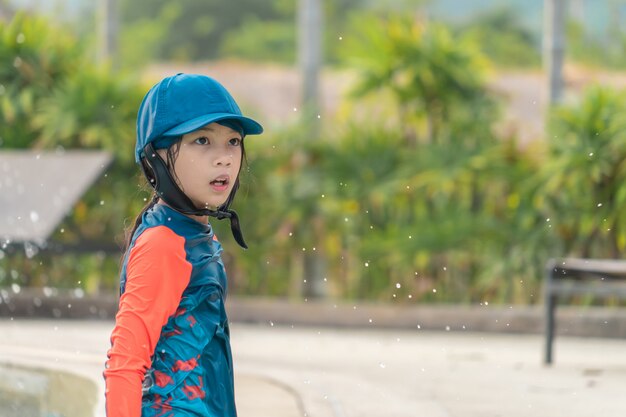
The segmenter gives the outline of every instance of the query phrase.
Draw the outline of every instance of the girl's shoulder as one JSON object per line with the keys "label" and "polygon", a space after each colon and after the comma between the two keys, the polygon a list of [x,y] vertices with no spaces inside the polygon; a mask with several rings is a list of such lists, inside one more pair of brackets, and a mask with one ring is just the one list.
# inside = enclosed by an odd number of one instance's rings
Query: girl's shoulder
{"label": "girl's shoulder", "polygon": [[152,250],[164,251],[182,248],[184,249],[185,237],[178,234],[172,229],[164,225],[158,225],[150,227],[144,229],[136,238],[135,247],[140,246]]}

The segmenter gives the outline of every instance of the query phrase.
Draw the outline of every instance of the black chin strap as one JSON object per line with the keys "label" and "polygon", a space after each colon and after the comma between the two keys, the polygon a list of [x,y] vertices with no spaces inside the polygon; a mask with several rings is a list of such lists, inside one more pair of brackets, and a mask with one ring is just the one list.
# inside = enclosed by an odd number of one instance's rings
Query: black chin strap
{"label": "black chin strap", "polygon": [[247,249],[248,247],[243,238],[237,213],[229,207],[239,186],[239,177],[236,181],[226,202],[216,210],[212,210],[207,208],[202,209],[198,209],[189,197],[179,188],[162,158],[158,154],[150,142],[144,149],[144,153],[145,157],[141,159],[141,167],[144,174],[152,186],[156,191],[158,196],[164,200],[167,204],[177,211],[185,214],[202,216],[207,215],[221,220],[227,218],[230,220],[231,231],[235,240],[242,248]]}

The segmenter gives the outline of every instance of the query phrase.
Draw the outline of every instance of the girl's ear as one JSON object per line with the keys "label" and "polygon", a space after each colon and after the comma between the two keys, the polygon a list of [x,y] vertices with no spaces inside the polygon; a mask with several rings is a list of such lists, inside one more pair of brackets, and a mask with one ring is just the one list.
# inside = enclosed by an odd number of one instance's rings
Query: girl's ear
{"label": "girl's ear", "polygon": [[157,149],[156,151],[159,156],[164,160],[167,160],[167,151],[169,151],[165,148],[163,149]]}

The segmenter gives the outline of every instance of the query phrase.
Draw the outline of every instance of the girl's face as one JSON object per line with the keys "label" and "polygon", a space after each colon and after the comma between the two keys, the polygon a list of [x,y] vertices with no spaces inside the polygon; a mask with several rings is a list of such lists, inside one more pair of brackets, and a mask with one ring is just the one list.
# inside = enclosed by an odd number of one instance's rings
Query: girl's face
{"label": "girl's face", "polygon": [[[240,134],[228,127],[215,123],[211,123],[182,137],[180,148],[174,163],[174,173],[178,184],[182,190],[194,203],[197,207],[215,209],[226,201],[233,187],[241,166],[242,156],[242,138]],[[165,160],[166,150],[158,151]]]}

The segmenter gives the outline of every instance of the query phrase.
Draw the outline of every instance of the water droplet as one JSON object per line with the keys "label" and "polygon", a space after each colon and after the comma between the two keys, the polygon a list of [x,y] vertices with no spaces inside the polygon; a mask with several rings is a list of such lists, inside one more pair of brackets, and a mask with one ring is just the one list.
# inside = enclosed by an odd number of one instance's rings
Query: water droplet
{"label": "water droplet", "polygon": [[35,223],[38,222],[39,218],[39,216],[37,212],[35,211],[31,211],[30,214],[30,218],[31,222]]}
{"label": "water droplet", "polygon": [[382,363],[379,363],[380,368],[384,369],[386,367],[384,363],[380,362]]}
{"label": "water droplet", "polygon": [[369,267],[369,263],[367,262],[365,262],[364,265],[365,267]]}
{"label": "water droplet", "polygon": [[601,207],[602,205],[602,203],[598,203],[597,206],[597,207]]}
{"label": "water droplet", "polygon": [[433,288],[432,292],[435,293],[437,292],[437,289]]}
{"label": "water droplet", "polygon": [[401,288],[401,284],[400,283],[396,283],[396,288],[400,289]]}
{"label": "water droplet", "polygon": [[101,200],[100,203],[101,206],[104,205],[104,200]]}

